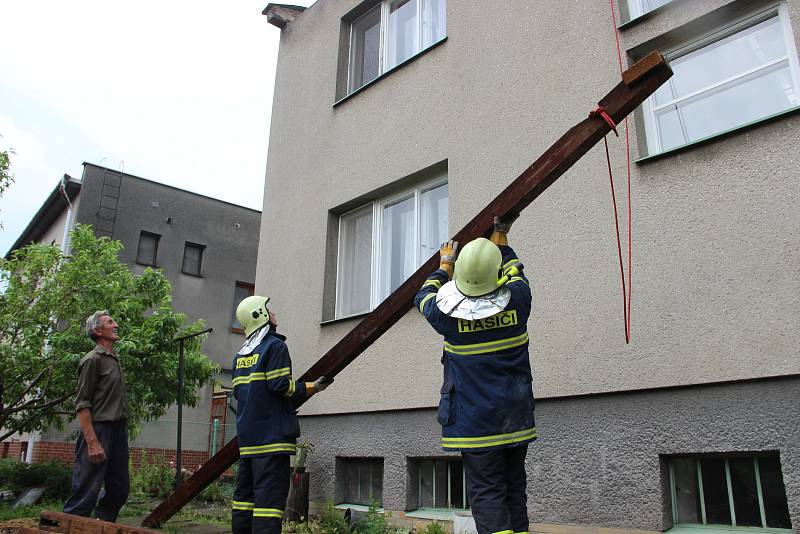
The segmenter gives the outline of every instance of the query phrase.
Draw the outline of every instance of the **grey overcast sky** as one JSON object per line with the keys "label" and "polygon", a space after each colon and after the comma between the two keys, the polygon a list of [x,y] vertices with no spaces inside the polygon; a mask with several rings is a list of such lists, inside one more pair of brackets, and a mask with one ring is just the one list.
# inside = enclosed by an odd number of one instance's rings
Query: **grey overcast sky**
{"label": "grey overcast sky", "polygon": [[[0,10],[0,149],[13,148],[12,170],[17,180],[0,200],[0,253],[4,255],[65,173],[80,179],[84,160],[252,208],[261,209],[269,125],[280,31],[260,15],[269,0],[138,0],[130,3],[117,0],[2,0]],[[314,0],[299,1],[292,4],[310,6]]]}

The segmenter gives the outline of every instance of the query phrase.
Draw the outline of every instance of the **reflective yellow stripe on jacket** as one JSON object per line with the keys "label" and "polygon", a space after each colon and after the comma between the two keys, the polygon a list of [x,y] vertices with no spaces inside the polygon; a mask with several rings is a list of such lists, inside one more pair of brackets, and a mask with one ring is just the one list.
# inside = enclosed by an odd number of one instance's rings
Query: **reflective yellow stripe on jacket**
{"label": "reflective yellow stripe on jacket", "polygon": [[437,288],[437,289],[441,288],[442,285],[441,281],[434,279],[430,279],[432,280],[427,280],[422,286],[422,288],[429,286],[432,286]]}
{"label": "reflective yellow stripe on jacket", "polygon": [[271,444],[254,446],[248,446],[240,447],[240,456],[250,456],[258,454],[280,452],[284,452],[292,454],[296,453],[296,445],[291,443],[275,443]]}
{"label": "reflective yellow stripe on jacket", "polygon": [[291,374],[290,367],[286,367],[266,372],[255,372],[248,375],[241,376],[234,378],[233,383],[234,386],[260,380],[270,380]]}
{"label": "reflective yellow stripe on jacket", "polygon": [[490,436],[472,437],[442,437],[442,443],[443,447],[456,449],[489,447],[502,445],[534,439],[538,436],[535,427],[511,433]]}
{"label": "reflective yellow stripe on jacket", "polygon": [[254,506],[253,502],[236,501],[232,501],[232,510],[242,510],[246,511],[253,510]]}
{"label": "reflective yellow stripe on jacket", "polygon": [[472,355],[496,352],[516,347],[527,343],[529,339],[528,333],[526,332],[518,336],[488,342],[464,345],[456,345],[446,342],[444,344],[445,351],[455,355]]}
{"label": "reflective yellow stripe on jacket", "polygon": [[426,295],[420,302],[419,307],[420,313],[424,314],[424,310],[425,304],[430,300],[437,296],[436,295],[435,293],[433,293]]}
{"label": "reflective yellow stripe on jacket", "polygon": [[295,381],[290,379],[289,384],[289,386],[287,390],[284,394],[285,397],[290,398],[293,396],[296,390],[296,383]]}

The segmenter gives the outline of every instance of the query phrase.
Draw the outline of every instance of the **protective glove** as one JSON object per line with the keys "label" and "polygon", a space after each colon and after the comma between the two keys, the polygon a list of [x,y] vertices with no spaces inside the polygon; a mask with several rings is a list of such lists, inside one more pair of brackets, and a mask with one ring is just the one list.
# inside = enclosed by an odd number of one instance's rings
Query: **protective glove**
{"label": "protective glove", "polygon": [[327,388],[334,380],[333,378],[329,378],[325,376],[320,376],[316,381],[312,382],[305,382],[307,395],[310,396]]}
{"label": "protective glove", "polygon": [[446,272],[451,279],[454,271],[454,264],[457,256],[457,252],[459,244],[456,240],[450,240],[450,241],[443,243],[440,248],[440,264],[439,268]]}
{"label": "protective glove", "polygon": [[494,225],[493,232],[489,240],[498,245],[508,245],[507,234],[510,230],[513,223],[519,216],[519,212],[506,215],[502,220],[499,216],[494,216]]}

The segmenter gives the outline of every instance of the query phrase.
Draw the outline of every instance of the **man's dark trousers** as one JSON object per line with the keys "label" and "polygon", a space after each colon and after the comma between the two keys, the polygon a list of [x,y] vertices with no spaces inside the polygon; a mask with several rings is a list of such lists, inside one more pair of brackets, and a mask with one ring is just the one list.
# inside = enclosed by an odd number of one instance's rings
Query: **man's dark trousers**
{"label": "man's dark trousers", "polygon": [[[88,517],[93,513],[99,519],[113,522],[127,499],[130,485],[128,467],[129,452],[128,447],[127,421],[117,421],[113,422],[92,422],[94,430],[107,458],[104,462],[95,464],[89,462],[87,445],[82,432],[79,433],[75,450],[75,461],[72,478],[72,491],[64,506],[65,513]],[[105,484],[104,490],[101,496],[101,487]]]}
{"label": "man's dark trousers", "polygon": [[288,453],[261,457],[240,459],[238,471],[237,485],[232,504],[232,530],[234,534],[264,533],[280,534],[283,514],[289,492],[290,480],[290,461]]}
{"label": "man's dark trousers", "polygon": [[518,446],[481,452],[462,452],[470,507],[479,534],[501,533],[506,534],[528,532],[529,521],[527,511],[525,458],[527,453],[527,443]]}

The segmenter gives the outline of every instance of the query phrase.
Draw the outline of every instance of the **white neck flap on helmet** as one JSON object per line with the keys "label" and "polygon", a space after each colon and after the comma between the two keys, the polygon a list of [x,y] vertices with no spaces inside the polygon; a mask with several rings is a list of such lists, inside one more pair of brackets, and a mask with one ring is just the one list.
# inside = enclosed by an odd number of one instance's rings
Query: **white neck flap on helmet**
{"label": "white neck flap on helmet", "polygon": [[267,323],[261,327],[249,337],[247,339],[237,352],[238,355],[249,355],[254,350],[267,334],[270,328],[270,324]]}
{"label": "white neck flap on helmet", "polygon": [[511,291],[504,286],[489,294],[477,297],[469,297],[460,292],[453,281],[449,281],[441,287],[437,293],[436,302],[439,309],[447,315],[456,318],[470,320],[477,320],[492,316],[503,311],[510,301]]}

